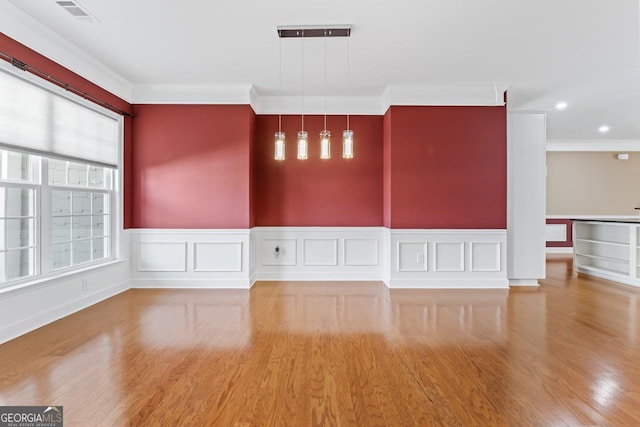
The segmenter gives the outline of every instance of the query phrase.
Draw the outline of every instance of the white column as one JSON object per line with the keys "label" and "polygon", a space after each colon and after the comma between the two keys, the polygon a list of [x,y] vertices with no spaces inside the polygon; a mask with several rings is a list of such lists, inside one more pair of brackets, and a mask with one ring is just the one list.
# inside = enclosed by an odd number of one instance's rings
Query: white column
{"label": "white column", "polygon": [[507,188],[507,270],[510,286],[538,286],[538,280],[545,277],[546,165],[545,143],[546,139],[546,115],[540,112],[509,113],[507,120],[508,183]]}

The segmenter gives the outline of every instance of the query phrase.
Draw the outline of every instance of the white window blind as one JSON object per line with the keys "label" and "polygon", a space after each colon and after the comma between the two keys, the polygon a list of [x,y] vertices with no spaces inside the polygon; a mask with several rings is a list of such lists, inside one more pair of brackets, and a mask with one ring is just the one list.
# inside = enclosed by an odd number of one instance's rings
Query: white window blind
{"label": "white window blind", "polygon": [[82,105],[10,73],[0,69],[0,144],[6,147],[29,151],[39,154],[47,154],[70,159],[79,159],[98,164],[115,167],[118,159],[119,121],[114,118]]}

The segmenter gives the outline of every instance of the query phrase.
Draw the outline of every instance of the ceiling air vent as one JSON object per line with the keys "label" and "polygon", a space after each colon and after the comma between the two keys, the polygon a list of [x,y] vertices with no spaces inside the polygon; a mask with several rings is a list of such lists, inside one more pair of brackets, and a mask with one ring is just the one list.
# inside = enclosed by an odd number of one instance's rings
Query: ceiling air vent
{"label": "ceiling air vent", "polygon": [[88,12],[88,11],[75,1],[56,1],[56,3],[67,11],[73,16],[77,19],[83,22],[99,22],[99,20]]}

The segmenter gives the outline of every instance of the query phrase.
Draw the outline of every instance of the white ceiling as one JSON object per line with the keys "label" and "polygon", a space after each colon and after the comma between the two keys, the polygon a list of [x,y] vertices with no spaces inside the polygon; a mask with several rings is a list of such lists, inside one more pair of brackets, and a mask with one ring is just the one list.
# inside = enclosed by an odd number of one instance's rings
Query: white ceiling
{"label": "white ceiling", "polygon": [[[149,93],[178,91],[215,92],[252,88],[254,95],[268,99],[279,95],[299,98],[302,85],[302,40],[277,38],[276,27],[282,25],[352,24],[351,39],[327,39],[327,94],[336,99],[379,99],[398,93],[423,95],[426,104],[435,91],[458,93],[480,89],[490,93],[509,87],[509,107],[513,109],[548,109],[548,139],[601,139],[640,140],[640,16],[638,0],[408,0],[400,1],[364,0],[242,0],[225,2],[198,0],[185,1],[151,0],[79,0],[80,4],[99,19],[100,23],[80,23],[52,0],[0,0],[2,31],[85,76],[83,61],[108,71],[113,81],[127,82],[129,93],[106,80],[97,82],[133,103],[147,100]],[[304,43],[304,93],[308,96],[324,97],[324,39],[307,39]],[[75,61],[45,50],[63,45],[80,59]],[[570,105],[564,112],[554,111],[553,106],[562,99]],[[282,50],[282,85],[280,89],[278,66],[280,46]],[[612,128],[605,136],[596,131],[603,122]],[[351,79],[347,88],[347,46]]]}

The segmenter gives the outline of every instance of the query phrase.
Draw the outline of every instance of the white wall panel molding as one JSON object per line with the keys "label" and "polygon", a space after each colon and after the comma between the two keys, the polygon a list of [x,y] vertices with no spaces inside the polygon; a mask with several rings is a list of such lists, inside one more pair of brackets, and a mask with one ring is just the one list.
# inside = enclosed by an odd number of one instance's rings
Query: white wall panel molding
{"label": "white wall panel molding", "polygon": [[132,259],[131,283],[133,288],[249,288],[251,284],[250,257],[249,247],[250,237],[250,230],[185,230],[141,229],[131,231]]}
{"label": "white wall panel molding", "polygon": [[470,242],[470,270],[476,272],[497,272],[501,271],[503,265],[501,257],[502,253],[500,242]]}
{"label": "white wall panel molding", "polygon": [[402,272],[413,271],[428,271],[428,265],[427,261],[428,257],[428,244],[421,242],[398,242],[397,246],[398,250],[397,263],[397,270]]}
{"label": "white wall panel molding", "polygon": [[506,268],[506,230],[390,230],[390,270],[387,284],[393,288],[508,288]]}
{"label": "white wall panel molding", "polygon": [[0,344],[104,300],[129,289],[130,266],[128,260],[122,260],[93,268],[71,273],[12,291],[0,294]]}
{"label": "white wall panel molding", "polygon": [[465,246],[464,242],[441,242],[435,241],[433,244],[434,252],[433,250],[434,258],[433,264],[435,272],[461,272],[465,270],[464,263],[465,265]]}
{"label": "white wall panel molding", "polygon": [[346,238],[344,241],[344,260],[343,262],[345,266],[377,266],[380,262],[380,255],[379,251],[380,243],[380,239]]}
{"label": "white wall panel molding", "polygon": [[383,248],[382,253],[384,258],[383,267],[383,280],[388,287],[391,282],[391,272],[393,268],[391,264],[392,262],[391,234],[391,230],[388,228],[383,228]]}
{"label": "white wall panel molding", "polygon": [[336,280],[365,281],[383,281],[392,287],[437,288],[506,288],[506,230],[391,230],[381,227],[257,227],[250,230],[136,230],[132,232],[132,287],[248,288],[254,281],[263,280],[324,281]]}
{"label": "white wall panel molding", "polygon": [[196,242],[194,245],[194,260],[193,271],[200,272],[242,272],[242,242]]}
{"label": "white wall panel molding", "polygon": [[545,229],[545,239],[548,243],[549,241],[553,242],[563,242],[567,240],[567,228],[566,224],[546,224]]}
{"label": "white wall panel molding", "polygon": [[297,240],[294,238],[269,238],[265,239],[262,239],[261,251],[262,259],[262,265],[277,266],[295,266],[297,263]]}
{"label": "white wall panel molding", "polygon": [[139,242],[137,249],[137,272],[183,272],[187,271],[187,242],[175,242],[159,241],[157,242]]}
{"label": "white wall panel molding", "polygon": [[383,279],[384,262],[383,245],[384,228],[380,227],[257,227],[251,230],[255,238],[257,250],[255,280],[298,280],[302,281],[319,280],[346,280],[367,281]]}
{"label": "white wall panel molding", "polygon": [[329,239],[303,239],[303,266],[338,266],[338,238],[333,238]]}

